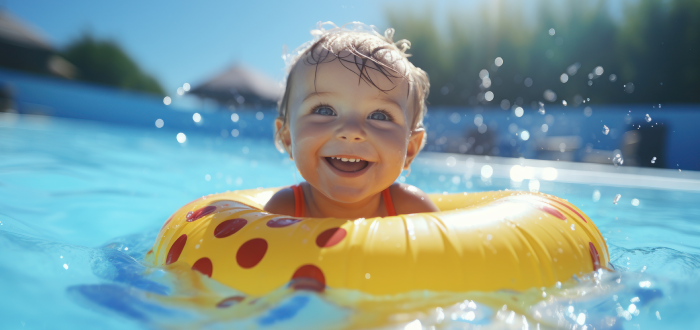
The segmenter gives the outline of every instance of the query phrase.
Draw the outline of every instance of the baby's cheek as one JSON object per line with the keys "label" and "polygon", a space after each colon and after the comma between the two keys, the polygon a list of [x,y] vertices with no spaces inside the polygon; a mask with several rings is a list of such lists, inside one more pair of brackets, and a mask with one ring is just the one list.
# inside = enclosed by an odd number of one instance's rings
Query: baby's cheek
{"label": "baby's cheek", "polygon": [[379,142],[381,153],[388,157],[393,161],[401,161],[405,158],[408,142],[404,137],[403,134],[388,134],[381,138]]}
{"label": "baby's cheek", "polygon": [[292,149],[293,157],[297,168],[307,181],[313,180],[309,176],[314,174],[318,163],[318,152],[322,143],[320,143],[318,138],[301,134],[293,140]]}

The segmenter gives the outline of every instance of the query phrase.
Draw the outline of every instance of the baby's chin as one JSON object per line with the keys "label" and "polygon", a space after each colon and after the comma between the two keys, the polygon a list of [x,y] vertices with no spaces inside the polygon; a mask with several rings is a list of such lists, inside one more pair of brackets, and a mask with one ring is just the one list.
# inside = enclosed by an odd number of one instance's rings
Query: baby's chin
{"label": "baby's chin", "polygon": [[335,185],[331,187],[322,187],[316,188],[320,191],[326,196],[331,199],[338,202],[350,204],[359,202],[367,198],[372,196],[373,194],[369,187],[365,186],[361,187],[354,187]]}

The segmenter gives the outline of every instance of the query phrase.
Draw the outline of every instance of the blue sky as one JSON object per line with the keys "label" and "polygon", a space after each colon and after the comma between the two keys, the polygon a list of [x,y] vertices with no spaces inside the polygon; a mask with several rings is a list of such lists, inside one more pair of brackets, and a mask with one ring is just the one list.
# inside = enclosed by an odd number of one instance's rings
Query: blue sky
{"label": "blue sky", "polygon": [[[349,1],[327,0],[297,1],[224,1],[140,0],[105,1],[85,0],[0,0],[0,7],[41,30],[54,46],[61,48],[87,31],[96,37],[116,40],[141,66],[144,70],[157,78],[169,94],[175,94],[175,89],[186,82],[195,85],[236,62],[245,63],[281,81],[284,77],[284,66],[281,57],[284,44],[293,49],[311,39],[309,32],[318,21],[332,21],[338,24],[357,21],[375,25],[382,30],[387,27],[386,12],[392,10],[426,11],[430,5],[438,23],[446,11],[455,9],[468,10],[486,0],[357,0]],[[504,1],[491,0],[489,6],[508,3]]]}
{"label": "blue sky", "polygon": [[293,49],[311,38],[309,32],[319,20],[339,22],[359,21],[385,28],[384,9],[390,2],[361,0],[343,1],[328,0],[299,2],[289,1],[119,1],[70,0],[62,1],[32,0],[4,0],[0,5],[17,17],[37,27],[56,47],[61,48],[87,31],[99,38],[109,38],[115,40],[148,72],[158,79],[169,94],[186,82],[195,84],[216,73],[235,62],[245,63],[279,80],[284,76],[284,64],[281,58],[283,45]]}

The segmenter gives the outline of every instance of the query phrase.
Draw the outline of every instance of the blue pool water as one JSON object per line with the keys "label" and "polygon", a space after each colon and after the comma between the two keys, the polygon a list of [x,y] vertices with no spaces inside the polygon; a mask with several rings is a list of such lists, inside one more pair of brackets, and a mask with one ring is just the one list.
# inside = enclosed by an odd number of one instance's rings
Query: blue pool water
{"label": "blue pool water", "polygon": [[[185,144],[176,142],[177,130],[109,125],[94,122],[38,116],[1,115],[0,120],[0,329],[105,329],[198,328],[295,329],[365,327],[407,329],[431,328],[444,329],[483,329],[555,327],[571,329],[651,329],[691,328],[700,326],[700,317],[694,310],[700,291],[700,192],[696,191],[644,189],[598,184],[578,184],[555,181],[542,183],[541,191],[566,198],[590,216],[606,238],[616,272],[592,274],[564,283],[561,288],[535,288],[529,292],[465,293],[418,292],[397,297],[385,297],[382,304],[370,305],[378,298],[331,288],[324,294],[279,290],[250,304],[250,308],[228,315],[220,309],[195,307],[182,302],[190,298],[216,300],[232,291],[209,283],[215,298],[185,287],[184,282],[162,271],[147,268],[140,263],[167,217],[185,203],[208,194],[230,190],[289,185],[301,180],[292,162],[273,148],[271,140],[189,133]],[[431,193],[515,189],[509,177],[494,177],[486,181],[475,175],[456,175],[453,168],[438,166],[426,160],[449,155],[427,155],[417,161],[407,181]],[[623,195],[618,204],[611,203],[616,194]]]}

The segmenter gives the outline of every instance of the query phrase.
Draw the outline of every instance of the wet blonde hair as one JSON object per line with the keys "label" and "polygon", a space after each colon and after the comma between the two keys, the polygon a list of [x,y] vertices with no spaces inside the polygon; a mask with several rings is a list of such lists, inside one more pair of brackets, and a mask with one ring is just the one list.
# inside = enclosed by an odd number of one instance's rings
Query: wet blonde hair
{"label": "wet blonde hair", "polygon": [[[275,133],[275,143],[279,151],[283,151],[280,139],[280,132],[288,123],[288,108],[291,88],[292,74],[297,64],[302,61],[307,64],[315,66],[337,60],[349,70],[357,74],[359,79],[383,92],[387,92],[393,89],[383,89],[373,82],[369,74],[370,70],[378,72],[391,81],[392,78],[404,78],[408,80],[409,86],[409,97],[413,93],[413,122],[411,127],[412,131],[424,130],[423,121],[424,116],[427,111],[426,102],[429,93],[430,83],[427,73],[421,69],[414,66],[408,59],[410,55],[405,53],[411,46],[411,42],[405,39],[394,42],[393,38],[395,31],[391,28],[387,29],[382,36],[375,27],[356,22],[349,23],[339,27],[331,22],[318,22],[317,29],[310,31],[314,38],[301,46],[291,53],[283,56],[286,64],[287,74],[285,92],[278,104],[278,119],[284,123]],[[326,30],[327,25],[332,28]],[[426,133],[421,148],[424,144]]]}

